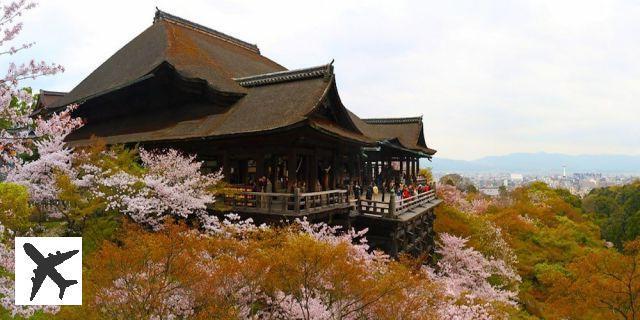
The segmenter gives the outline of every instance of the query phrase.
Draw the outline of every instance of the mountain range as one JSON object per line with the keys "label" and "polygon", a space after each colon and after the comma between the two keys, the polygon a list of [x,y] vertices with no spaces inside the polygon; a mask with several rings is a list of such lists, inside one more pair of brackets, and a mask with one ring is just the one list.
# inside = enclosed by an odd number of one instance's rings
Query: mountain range
{"label": "mountain range", "polygon": [[563,166],[566,166],[567,173],[580,172],[593,172],[613,174],[640,174],[640,155],[572,155],[540,152],[538,153],[516,153],[499,156],[489,156],[474,160],[458,160],[434,157],[432,163],[422,158],[420,167],[431,167],[434,172],[441,173],[517,173],[540,174],[557,174],[563,172]]}

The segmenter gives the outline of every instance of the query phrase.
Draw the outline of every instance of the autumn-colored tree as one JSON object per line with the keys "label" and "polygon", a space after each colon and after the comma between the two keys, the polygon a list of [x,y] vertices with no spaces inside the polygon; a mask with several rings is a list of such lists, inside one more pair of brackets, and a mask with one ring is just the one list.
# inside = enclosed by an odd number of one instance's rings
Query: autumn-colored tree
{"label": "autumn-colored tree", "polygon": [[619,252],[613,249],[604,249],[593,252],[579,258],[572,262],[564,269],[558,269],[547,273],[541,280],[551,287],[551,298],[548,307],[558,319],[620,319],[631,320],[640,319],[640,239],[625,243],[623,252]]}
{"label": "autumn-colored tree", "polygon": [[199,319],[235,319],[239,318],[282,319],[437,319],[439,292],[427,274],[413,264],[390,261],[380,254],[362,252],[359,246],[352,245],[350,236],[331,236],[324,231],[333,229],[322,226],[312,233],[305,232],[305,225],[279,229],[263,228],[237,230],[233,224],[222,223],[221,228],[232,229],[205,236],[181,224],[169,222],[159,231],[154,233],[129,223],[119,244],[107,243],[87,260],[83,307],[64,307],[59,317],[66,319],[136,319],[184,317]]}
{"label": "autumn-colored tree", "polygon": [[600,239],[600,233],[596,224],[581,212],[580,208],[569,202],[568,196],[542,183],[535,183],[488,201],[488,205],[471,205],[478,196],[461,191],[451,186],[440,186],[438,191],[445,204],[436,209],[435,230],[440,233],[444,232],[468,239],[468,245],[487,256],[492,256],[511,262],[522,279],[519,292],[519,303],[527,313],[541,317],[548,317],[554,311],[547,306],[553,302],[550,293],[550,284],[539,280],[556,270],[564,270],[568,264],[592,251],[604,248],[606,243]]}

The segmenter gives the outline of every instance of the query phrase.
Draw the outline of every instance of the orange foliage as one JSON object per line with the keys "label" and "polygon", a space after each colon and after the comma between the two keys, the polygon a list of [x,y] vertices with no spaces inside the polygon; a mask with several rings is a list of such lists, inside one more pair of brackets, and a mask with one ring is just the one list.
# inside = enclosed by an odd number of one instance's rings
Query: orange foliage
{"label": "orange foliage", "polygon": [[[101,249],[88,258],[85,282],[85,300],[82,307],[66,307],[59,315],[65,319],[119,319],[148,318],[153,315],[181,314],[196,319],[232,319],[248,317],[262,312],[277,313],[273,306],[284,296],[291,297],[298,302],[308,298],[310,293],[329,298],[324,301],[332,301],[330,308],[340,319],[349,316],[382,319],[435,319],[435,306],[439,298],[426,273],[417,271],[413,262],[364,262],[354,258],[347,244],[322,241],[292,228],[259,230],[238,238],[223,236],[205,236],[181,224],[170,223],[160,232],[151,233],[132,225],[127,225],[120,243],[104,243]],[[187,304],[190,311],[179,309]],[[183,301],[173,305],[167,301]]]}
{"label": "orange foliage", "polygon": [[549,305],[555,318],[588,319],[640,319],[640,240],[635,240],[625,244],[625,249],[623,254],[612,249],[605,249],[593,252],[578,259],[568,265],[566,273],[560,272],[551,273],[545,278],[541,280],[551,286],[551,297]]}

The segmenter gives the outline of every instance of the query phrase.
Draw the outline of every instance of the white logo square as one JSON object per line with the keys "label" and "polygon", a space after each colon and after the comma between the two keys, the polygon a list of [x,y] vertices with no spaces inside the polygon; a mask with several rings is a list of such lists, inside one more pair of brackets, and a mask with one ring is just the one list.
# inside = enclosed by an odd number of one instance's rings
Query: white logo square
{"label": "white logo square", "polygon": [[15,237],[15,305],[82,305],[82,237]]}

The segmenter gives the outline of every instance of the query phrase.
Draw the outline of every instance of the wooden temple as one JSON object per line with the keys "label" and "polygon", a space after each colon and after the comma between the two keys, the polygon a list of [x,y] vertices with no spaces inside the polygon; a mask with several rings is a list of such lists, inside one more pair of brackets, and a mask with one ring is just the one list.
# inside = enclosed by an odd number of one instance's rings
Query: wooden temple
{"label": "wooden temple", "polygon": [[432,248],[433,209],[439,202],[432,190],[406,199],[355,199],[351,191],[357,183],[363,190],[369,185],[392,181],[396,183],[426,183],[418,180],[419,159],[432,157],[436,151],[428,147],[425,141],[422,117],[405,118],[361,119],[344,106],[339,97],[333,63],[291,71],[261,54],[257,46],[204,26],[158,10],[152,25],[119,50],[68,93],[42,91],[36,113],[46,114],[75,103],[80,104],[73,114],[84,119],[85,125],[68,137],[68,143],[77,146],[87,144],[92,136],[102,138],[109,144],[141,145],[147,148],[176,148],[199,157],[205,164],[207,170],[222,170],[226,181],[237,190],[225,199],[231,210],[259,221],[275,222],[299,217],[357,227],[368,227],[371,244],[394,254],[404,250],[419,253]]}

